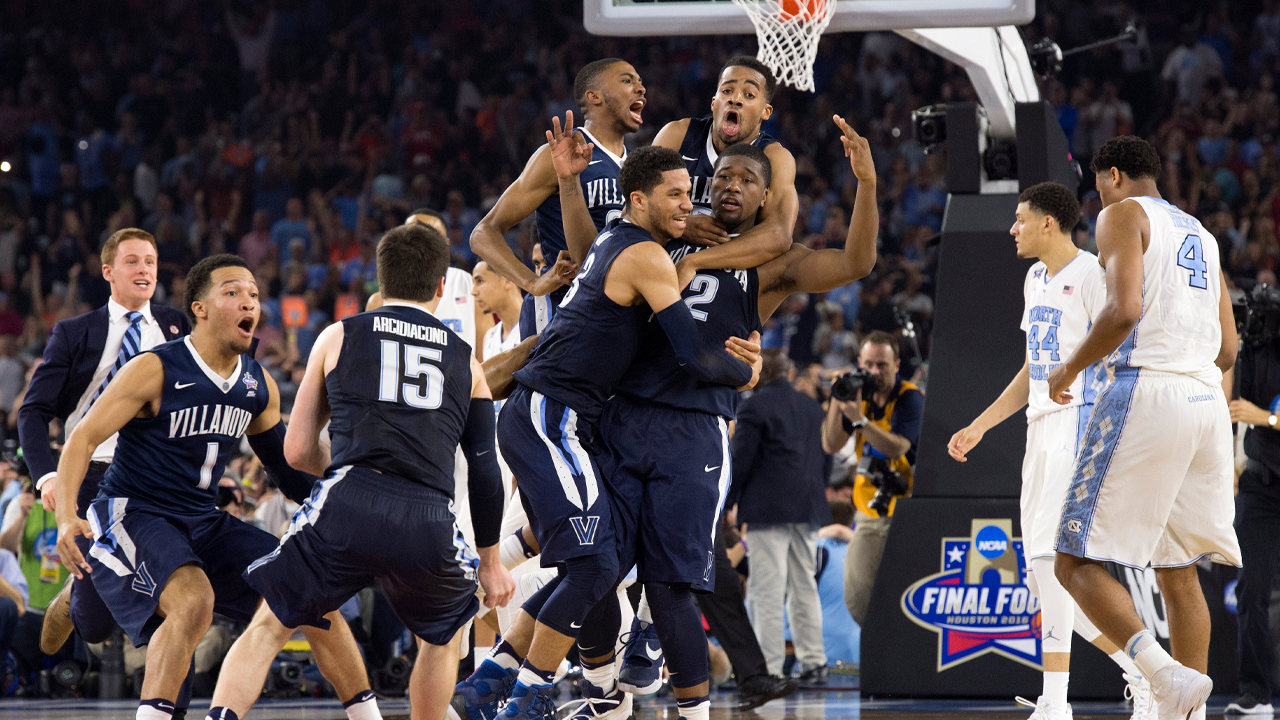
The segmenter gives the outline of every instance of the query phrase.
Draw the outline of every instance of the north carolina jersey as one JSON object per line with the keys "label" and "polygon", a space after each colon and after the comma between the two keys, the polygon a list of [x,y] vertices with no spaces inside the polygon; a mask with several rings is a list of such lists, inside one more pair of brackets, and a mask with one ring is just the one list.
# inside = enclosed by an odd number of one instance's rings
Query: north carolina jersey
{"label": "north carolina jersey", "polygon": [[[617,393],[639,403],[707,413],[731,419],[735,417],[738,392],[732,387],[699,381],[679,366],[674,349],[656,319],[649,317],[636,357],[617,387]],[[746,338],[753,330],[761,329],[758,309],[759,281],[756,269],[742,270],[701,270],[683,291],[682,296],[695,320],[700,321],[703,337],[720,345],[730,337]],[[668,243],[666,248],[675,263],[690,253],[700,251],[703,247],[677,239]]]}
{"label": "north carolina jersey", "polygon": [[221,378],[199,355],[188,337],[158,346],[149,351],[162,361],[164,376],[159,412],[151,418],[133,418],[120,430],[115,456],[101,483],[99,497],[136,499],[164,508],[167,512],[192,515],[216,511],[215,497],[225,464],[239,451],[240,442],[253,419],[267,409],[269,393],[261,366],[248,355],[241,355],[231,376]]}
{"label": "north carolina jersey", "polygon": [[[518,322],[515,328],[508,328],[500,321],[487,331],[483,339],[483,355],[486,360],[513,349],[523,340],[522,334]],[[495,413],[500,411],[503,401],[499,400],[495,403]]]}
{"label": "north carolina jersey", "polygon": [[592,248],[555,315],[542,333],[525,366],[513,375],[520,385],[563,403],[593,425],[598,422],[603,403],[610,396],[635,355],[645,320],[653,313],[647,305],[621,306],[604,294],[606,277],[616,257],[626,249],[641,242],[655,242],[646,229],[625,220],[613,220],[593,242]]}
{"label": "north carolina jersey", "polygon": [[[713,124],[713,117],[691,118],[680,148],[680,152],[690,175],[692,184],[690,195],[696,213],[711,214],[711,183],[718,154],[714,146],[711,131]],[[769,135],[761,131],[751,144],[761,150],[778,141]]]}
{"label": "north carolina jersey", "polygon": [[[621,217],[624,199],[618,185],[618,180],[621,166],[626,157],[626,152],[620,157],[610,152],[583,127],[575,130],[593,144],[592,158],[588,166],[579,176],[582,190],[588,208],[598,232],[603,230],[610,220]],[[535,214],[538,236],[544,258],[549,265],[554,265],[560,251],[568,250],[563,228],[560,197],[557,193],[547,198],[537,209]]]}
{"label": "north carolina jersey", "polygon": [[1118,367],[1133,367],[1190,375],[1210,384],[1221,383],[1221,371],[1214,365],[1222,346],[1219,307],[1221,287],[1221,268],[1217,241],[1196,219],[1163,200],[1152,197],[1128,198],[1137,202],[1148,216],[1150,230],[1149,244],[1143,256],[1143,303],[1141,320],[1109,360]]}
{"label": "north carolina jersey", "polygon": [[1021,327],[1026,334],[1030,381],[1030,389],[1027,413],[1029,422],[1049,413],[1083,405],[1092,405],[1097,395],[1105,386],[1107,378],[1104,362],[1095,363],[1078,376],[1069,389],[1072,399],[1068,405],[1060,405],[1049,398],[1048,375],[1072,354],[1084,339],[1105,303],[1106,293],[1104,274],[1096,256],[1083,250],[1051,277],[1044,262],[1036,262],[1029,270],[1024,283],[1025,304]]}
{"label": "north carolina jersey", "polygon": [[472,295],[473,281],[471,274],[450,266],[446,271],[444,294],[436,309],[435,317],[456,334],[471,348],[476,347],[475,306],[475,299]]}
{"label": "north carolina jersey", "polygon": [[455,454],[467,417],[471,394],[471,348],[437,318],[421,307],[393,301],[376,310],[343,319],[344,338],[338,361],[325,380],[331,414],[330,430],[332,463],[326,474],[347,465],[364,467],[426,485],[453,499]]}

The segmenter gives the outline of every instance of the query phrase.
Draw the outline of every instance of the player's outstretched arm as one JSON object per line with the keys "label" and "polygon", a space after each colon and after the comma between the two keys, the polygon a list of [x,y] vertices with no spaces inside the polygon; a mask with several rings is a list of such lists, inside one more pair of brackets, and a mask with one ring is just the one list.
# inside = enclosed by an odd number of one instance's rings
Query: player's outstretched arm
{"label": "player's outstretched arm", "polygon": [[286,498],[300,505],[308,499],[315,484],[318,480],[318,476],[293,468],[285,458],[284,445],[287,430],[280,413],[280,394],[274,378],[268,373],[264,373],[265,384],[269,399],[267,408],[252,420],[246,432],[250,446]]}
{"label": "player's outstretched arm", "polygon": [[539,336],[535,334],[523,340],[516,347],[487,359],[482,364],[484,377],[494,400],[504,400],[509,396],[515,385],[513,374],[524,366],[532,350],[536,344]]}
{"label": "player's outstretched arm", "polygon": [[643,301],[651,307],[674,349],[680,365],[697,379],[707,382],[739,387],[751,382],[754,373],[750,363],[733,357],[724,347],[706,343],[689,309],[682,301],[674,264],[663,248],[655,242],[640,242],[622,251],[614,261],[606,278],[606,294],[614,301],[624,305],[636,305]]}
{"label": "player's outstretched arm", "polygon": [[953,435],[947,446],[948,453],[958,462],[967,462],[967,453],[979,443],[987,431],[994,427],[1027,405],[1030,390],[1029,383],[1029,360],[1024,356],[1024,364],[1000,396],[969,425]]}
{"label": "player's outstretched arm", "polygon": [[298,470],[321,477],[330,463],[330,453],[319,441],[320,430],[329,419],[330,411],[325,383],[325,377],[335,366],[342,347],[345,331],[343,323],[337,322],[322,331],[312,349],[304,376],[296,395],[289,424],[284,437],[284,452],[287,463]]}
{"label": "player's outstretched arm", "polygon": [[466,424],[459,444],[467,460],[469,501],[478,555],[480,559],[479,580],[485,592],[484,601],[487,607],[506,606],[514,593],[516,583],[501,562],[498,546],[505,501],[500,467],[497,458],[494,403],[481,364],[472,356],[471,361],[472,391]]}
{"label": "player's outstretched arm", "polygon": [[545,295],[568,283],[574,277],[572,272],[566,277],[562,266],[553,264],[544,275],[538,276],[517,258],[505,241],[504,234],[535,211],[538,206],[558,190],[558,181],[552,166],[549,149],[543,146],[535,152],[518,178],[502,195],[496,204],[474,229],[470,239],[470,248],[498,274],[509,279],[526,292],[539,296]]}
{"label": "player's outstretched arm", "polygon": [[567,110],[563,130],[559,118],[553,118],[553,128],[547,131],[548,149],[557,178],[561,206],[562,224],[568,249],[572,258],[579,263],[584,261],[598,232],[581,189],[580,174],[585,171],[591,162],[593,143],[581,142],[573,132],[573,112]]}
{"label": "player's outstretched arm", "polygon": [[82,578],[81,570],[91,570],[73,540],[76,535],[93,536],[88,521],[76,517],[77,507],[76,499],[96,447],[116,433],[132,419],[145,412],[149,416],[157,410],[162,396],[165,373],[162,361],[154,353],[142,353],[125,364],[68,438],[58,465],[57,501],[58,547],[60,560],[75,577]]}
{"label": "player's outstretched arm", "polygon": [[1068,391],[1076,376],[1085,369],[1117,349],[1141,319],[1143,290],[1143,239],[1149,232],[1149,222],[1139,203],[1121,201],[1106,208],[1099,214],[1096,236],[1100,260],[1106,271],[1107,298],[1106,303],[1082,342],[1067,360],[1051,372],[1048,379],[1050,398],[1060,404],[1068,404],[1072,399]]}

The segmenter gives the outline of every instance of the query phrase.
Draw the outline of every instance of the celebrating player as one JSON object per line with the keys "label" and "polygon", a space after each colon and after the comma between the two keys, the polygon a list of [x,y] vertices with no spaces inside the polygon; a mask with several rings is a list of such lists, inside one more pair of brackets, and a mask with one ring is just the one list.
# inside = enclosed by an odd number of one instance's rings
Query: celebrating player
{"label": "celebrating player", "polygon": [[[1048,376],[1048,396],[1060,405],[1071,404],[1076,375],[1109,355],[1115,381],[1098,396],[1068,490],[1057,537],[1056,575],[1091,621],[1115,644],[1122,647],[1151,685],[1160,719],[1201,715],[1213,685],[1206,672],[1211,623],[1195,565],[1202,557],[1240,566],[1240,551],[1234,528],[1232,435],[1221,374],[1234,364],[1238,339],[1215,239],[1196,219],[1159,198],[1156,182],[1162,163],[1153,146],[1131,135],[1111,139],[1095,152],[1091,165],[1104,207],[1098,218],[1097,243],[1107,283],[1107,301],[1082,343]],[[1138,617],[1129,594],[1102,566],[1104,559],[1139,569],[1153,565],[1167,607],[1171,644],[1178,658],[1171,657]]]}
{"label": "celebrating player", "polygon": [[[68,439],[59,464],[57,493],[58,549],[63,564],[81,581],[88,572],[96,589],[117,622],[137,646],[149,645],[137,720],[166,720],[172,716],[178,691],[215,611],[238,621],[250,621],[260,597],[240,576],[248,564],[276,546],[274,536],[215,508],[217,480],[245,434],[264,464],[287,486],[307,481],[284,461],[278,391],[274,381],[248,354],[260,310],[256,282],[241,257],[217,254],[196,264],[187,275],[185,309],[194,327],[191,335],[139,354],[124,365]],[[346,623],[334,612],[335,628],[307,633],[340,697],[378,716],[359,653]],[[85,520],[76,517],[76,497],[95,447],[118,432],[117,451]],[[81,534],[95,539],[87,561],[74,541]]]}
{"label": "celebrating player", "polygon": [[1046,181],[1022,191],[1010,233],[1015,237],[1018,257],[1039,260],[1028,271],[1024,284],[1025,305],[1022,322],[1028,349],[1021,369],[997,399],[967,427],[954,434],[947,447],[951,456],[961,463],[989,430],[1027,405],[1028,427],[1021,502],[1021,524],[1029,569],[1026,583],[1041,600],[1043,692],[1036,705],[1033,720],[1069,720],[1071,713],[1067,700],[1072,629],[1111,657],[1124,671],[1134,703],[1134,719],[1145,720],[1153,715],[1149,685],[1129,658],[1099,632],[1078,608],[1054,575],[1054,543],[1082,433],[1106,380],[1106,369],[1101,361],[1086,368],[1070,389],[1072,399],[1064,406],[1052,402],[1048,395],[1048,373],[1077,348],[1105,306],[1107,287],[1096,256],[1075,247],[1071,233],[1081,214],[1073,191],[1059,184]]}

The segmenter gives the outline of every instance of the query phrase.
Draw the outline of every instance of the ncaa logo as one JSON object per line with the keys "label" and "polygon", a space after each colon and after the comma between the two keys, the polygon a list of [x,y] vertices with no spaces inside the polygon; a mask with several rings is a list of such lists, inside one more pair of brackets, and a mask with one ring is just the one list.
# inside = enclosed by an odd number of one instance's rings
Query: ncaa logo
{"label": "ncaa logo", "polygon": [[978,532],[975,539],[978,552],[987,559],[993,560],[1005,554],[1009,546],[1008,536],[997,526],[989,525]]}

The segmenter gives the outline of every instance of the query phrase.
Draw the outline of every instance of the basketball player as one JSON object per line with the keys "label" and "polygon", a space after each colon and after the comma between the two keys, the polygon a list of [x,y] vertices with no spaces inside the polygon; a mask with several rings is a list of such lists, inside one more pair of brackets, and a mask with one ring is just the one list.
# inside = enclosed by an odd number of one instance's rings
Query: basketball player
{"label": "basketball player", "polygon": [[[498,419],[499,443],[517,479],[545,567],[559,565],[561,573],[525,603],[511,630],[472,676],[458,686],[453,706],[458,716],[493,718],[500,699],[515,681],[503,716],[511,720],[554,715],[552,676],[576,638],[586,662],[613,654],[620,617],[614,589],[621,578],[610,488],[602,478],[593,447],[602,406],[637,351],[643,324],[655,315],[685,370],[704,380],[737,387],[752,382],[759,368],[758,349],[735,338],[724,344],[751,364],[727,354],[719,344],[706,344],[688,307],[681,303],[675,268],[661,244],[681,234],[690,209],[688,172],[678,154],[664,148],[643,148],[630,154],[618,178],[627,200],[623,217],[610,223],[596,239],[558,313],[543,332],[525,367],[514,374],[517,385]],[[603,629],[599,637],[581,637],[579,631],[588,626]]]}
{"label": "basketball player", "polygon": [[479,261],[472,272],[472,294],[478,311],[487,315],[497,315],[498,321],[484,334],[478,359],[482,361],[514,348],[521,340],[519,319],[523,296],[519,288],[509,280],[493,271],[485,261]]}
{"label": "basketball player", "polygon": [[[1210,630],[1208,611],[1197,575],[1196,562],[1203,558],[1240,566],[1240,550],[1234,530],[1232,434],[1221,374],[1233,365],[1238,341],[1215,238],[1195,219],[1159,198],[1156,182],[1162,164],[1154,147],[1139,138],[1122,135],[1096,150],[1091,165],[1104,208],[1098,218],[1097,243],[1107,282],[1107,303],[1076,350],[1048,375],[1048,394],[1059,405],[1071,404],[1076,375],[1109,355],[1115,380],[1097,398],[1068,491],[1057,538],[1056,576],[1096,627],[1131,658],[1150,683],[1161,720],[1200,715],[1213,686],[1206,672]],[[1167,608],[1171,643],[1176,659],[1166,652],[1137,616],[1130,594],[1102,567],[1104,559],[1139,569],[1152,564]]]}
{"label": "basketball player", "polygon": [[[621,216],[625,199],[618,186],[620,168],[627,155],[623,137],[639,129],[646,100],[645,89],[636,69],[623,59],[609,58],[590,62],[579,71],[574,82],[574,94],[585,124],[574,132],[579,142],[600,148],[593,165],[581,174],[581,192],[587,197],[592,229],[585,234],[585,241],[580,245],[567,242],[558,198],[558,180],[547,148],[539,148],[530,158],[523,171],[471,234],[471,248],[498,274],[510,280],[530,295],[531,310],[525,314],[531,322],[520,330],[524,338],[543,331],[568,290],[564,287],[572,278],[572,269],[558,262],[563,259],[580,264],[589,252],[591,242],[610,220]],[[509,229],[535,212],[542,254],[553,269],[538,276],[516,257],[503,236]],[[572,112],[566,115],[566,128],[573,128]]]}
{"label": "basketball player", "polygon": [[[291,482],[304,480],[284,460],[278,392],[273,379],[248,355],[259,314],[257,286],[243,259],[232,255],[216,255],[198,262],[187,275],[185,309],[194,327],[190,336],[144,351],[125,364],[69,438],[59,463],[57,492],[58,550],[63,563],[79,580],[90,572],[95,588],[117,621],[137,646],[149,645],[137,720],[166,720],[172,716],[176,695],[215,611],[238,621],[250,621],[260,597],[240,576],[249,563],[275,547],[274,536],[215,508],[216,480],[246,434],[265,466]],[[308,631],[308,637],[353,720],[379,718],[354,638],[338,614],[333,629]],[[96,445],[119,432],[115,455],[85,520],[76,517],[76,496]],[[86,561],[74,542],[80,534],[96,539]]]}
{"label": "basketball player", "polygon": [[1072,714],[1067,700],[1071,637],[1073,629],[1108,655],[1123,669],[1134,701],[1134,719],[1153,719],[1149,685],[1127,656],[1095,629],[1054,576],[1054,542],[1081,437],[1099,392],[1106,385],[1106,369],[1102,361],[1089,366],[1071,388],[1072,400],[1064,407],[1049,400],[1046,381],[1052,368],[1075,351],[1106,304],[1105,278],[1095,256],[1074,246],[1071,233],[1081,215],[1074,193],[1058,183],[1045,182],[1022,191],[1010,233],[1015,237],[1018,257],[1038,259],[1025,277],[1022,328],[1028,337],[1023,366],[997,400],[967,427],[954,434],[947,447],[951,456],[961,463],[989,430],[1027,405],[1028,427],[1021,502],[1021,524],[1028,567],[1028,585],[1041,601],[1043,689],[1032,718],[1039,720],[1067,720]]}

